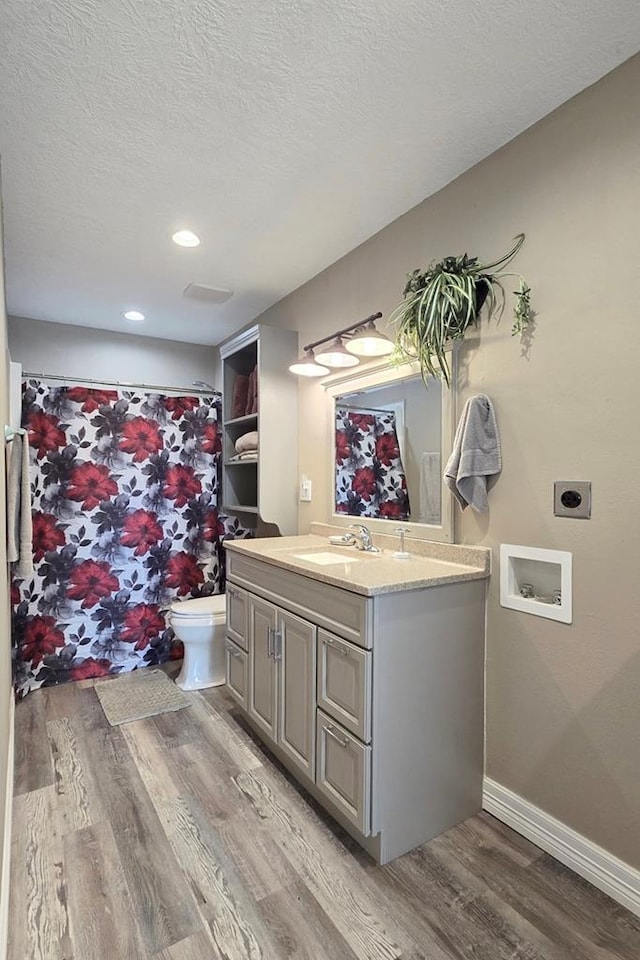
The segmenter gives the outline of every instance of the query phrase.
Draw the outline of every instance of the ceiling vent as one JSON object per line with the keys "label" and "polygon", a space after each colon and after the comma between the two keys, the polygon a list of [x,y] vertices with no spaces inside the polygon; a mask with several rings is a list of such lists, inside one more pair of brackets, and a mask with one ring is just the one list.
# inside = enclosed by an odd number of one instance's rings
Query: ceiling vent
{"label": "ceiling vent", "polygon": [[225,302],[232,297],[233,291],[201,284],[191,283],[184,289],[183,294],[186,298],[197,300],[202,302],[220,304]]}

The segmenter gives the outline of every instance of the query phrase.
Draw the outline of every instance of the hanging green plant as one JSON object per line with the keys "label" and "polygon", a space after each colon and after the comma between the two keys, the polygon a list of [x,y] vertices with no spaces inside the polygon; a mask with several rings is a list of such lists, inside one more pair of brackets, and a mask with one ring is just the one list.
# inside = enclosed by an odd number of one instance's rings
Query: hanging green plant
{"label": "hanging green plant", "polygon": [[395,358],[400,362],[418,359],[424,381],[430,376],[441,378],[450,386],[451,374],[445,350],[450,342],[463,339],[470,325],[475,325],[483,305],[487,302],[489,317],[504,310],[505,292],[501,280],[508,276],[519,276],[519,287],[514,293],[516,297],[512,335],[522,334],[533,316],[530,300],[530,289],[521,276],[497,271],[507,266],[520,250],[525,238],[525,234],[518,234],[512,249],[502,257],[492,263],[485,264],[466,254],[456,257],[447,257],[429,266],[426,271],[415,270],[408,276],[402,303],[391,314],[390,321],[397,325]]}

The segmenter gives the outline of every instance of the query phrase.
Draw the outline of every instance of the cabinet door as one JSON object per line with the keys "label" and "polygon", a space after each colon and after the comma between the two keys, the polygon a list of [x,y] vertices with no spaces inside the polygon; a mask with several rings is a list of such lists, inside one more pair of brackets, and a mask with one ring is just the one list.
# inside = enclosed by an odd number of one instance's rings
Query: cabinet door
{"label": "cabinet door", "polygon": [[317,735],[316,784],[321,791],[363,835],[368,836],[370,832],[371,752],[371,747],[364,745],[344,729],[318,710],[317,715]]}
{"label": "cabinet door", "polygon": [[248,646],[248,598],[246,592],[231,584],[227,584],[226,593],[226,621],[227,625],[226,632],[231,639],[246,650]]}
{"label": "cabinet door", "polygon": [[364,741],[369,743],[371,736],[371,653],[360,648],[324,630],[318,630],[318,683],[317,696],[318,706],[331,715],[350,731]]}
{"label": "cabinet door", "polygon": [[278,618],[278,631],[276,643],[276,657],[279,662],[280,678],[279,705],[280,709],[279,726],[279,745],[292,761],[313,780],[314,774],[315,750],[315,723],[316,627],[307,621],[291,614],[280,611]]}
{"label": "cabinet door", "polygon": [[226,684],[228,690],[237,702],[245,709],[247,708],[248,657],[246,652],[236,646],[231,640],[226,639],[225,646]]}
{"label": "cabinet door", "polygon": [[273,604],[250,595],[248,599],[249,637],[249,683],[248,712],[259,727],[273,740],[277,740],[277,723],[278,719],[277,702],[278,691],[277,676],[277,662],[274,658],[274,638],[277,622],[277,609]]}

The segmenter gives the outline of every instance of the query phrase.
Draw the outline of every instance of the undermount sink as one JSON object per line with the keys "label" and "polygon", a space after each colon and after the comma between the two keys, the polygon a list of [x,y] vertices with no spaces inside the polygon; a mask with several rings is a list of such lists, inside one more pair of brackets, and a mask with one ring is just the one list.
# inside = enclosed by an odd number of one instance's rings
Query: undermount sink
{"label": "undermount sink", "polygon": [[322,551],[303,553],[293,553],[292,556],[297,559],[321,565],[329,565],[349,563],[358,561],[361,557],[354,555],[346,555],[337,551],[322,550]]}
{"label": "undermount sink", "polygon": [[289,548],[285,551],[293,558],[323,566],[333,565],[357,562],[361,560],[376,558],[382,556],[381,552],[370,552],[358,550],[354,547],[345,547],[337,548],[329,545],[328,547],[312,547],[308,549],[293,549]]}

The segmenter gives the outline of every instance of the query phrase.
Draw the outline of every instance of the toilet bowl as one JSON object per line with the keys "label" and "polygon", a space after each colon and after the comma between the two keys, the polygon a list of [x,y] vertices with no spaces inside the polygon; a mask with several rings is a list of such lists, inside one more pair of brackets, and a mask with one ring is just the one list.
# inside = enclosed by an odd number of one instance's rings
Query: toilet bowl
{"label": "toilet bowl", "polygon": [[177,602],[171,605],[169,619],[175,634],[184,646],[184,657],[181,671],[175,682],[182,689],[186,691],[203,689],[223,684],[225,680],[225,667],[224,640],[226,617],[226,595],[216,595],[214,596]]}

